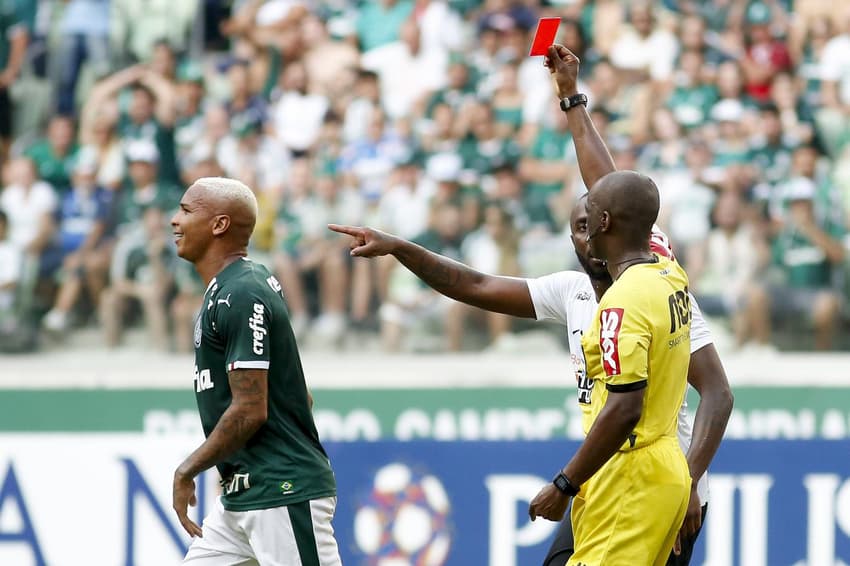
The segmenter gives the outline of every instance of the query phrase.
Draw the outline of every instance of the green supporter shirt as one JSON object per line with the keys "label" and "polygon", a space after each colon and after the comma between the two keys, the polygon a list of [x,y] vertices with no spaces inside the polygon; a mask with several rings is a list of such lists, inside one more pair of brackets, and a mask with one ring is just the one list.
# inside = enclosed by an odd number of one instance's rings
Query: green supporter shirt
{"label": "green supporter shirt", "polygon": [[240,369],[264,369],[268,371],[268,420],[244,447],[217,465],[222,481],[224,508],[231,511],[243,511],[278,507],[336,495],[335,479],[327,456],[319,440],[308,399],[308,393],[298,351],[280,285],[265,267],[245,258],[229,264],[210,282],[204,295],[204,302],[196,322],[194,335],[195,351],[194,379],[196,398],[205,435],[209,436],[232,401],[227,372]]}
{"label": "green supporter shirt", "polygon": [[33,0],[0,0],[0,70],[6,67],[11,50],[11,39],[16,32],[23,31],[32,32],[35,22],[35,14],[38,3]]}
{"label": "green supporter shirt", "polygon": [[711,109],[718,99],[718,94],[715,87],[708,85],[699,85],[692,87],[679,87],[674,90],[667,102],[667,106],[673,113],[678,123],[687,128],[702,126],[708,121]]}
{"label": "green supporter shirt", "polygon": [[118,130],[119,136],[124,140],[146,139],[152,141],[156,146],[159,154],[158,177],[163,183],[177,184],[181,183],[177,161],[175,138],[175,129],[162,126],[159,122],[153,119],[141,125],[132,122],[128,115],[122,115],[119,121]]}
{"label": "green supporter shirt", "polygon": [[359,16],[356,22],[356,28],[362,53],[395,41],[399,39],[399,32],[403,23],[413,14],[414,4],[411,0],[399,0],[387,9],[377,0],[369,0],[361,6]]}
{"label": "green supporter shirt", "polygon": [[55,154],[48,141],[43,140],[30,147],[25,153],[35,164],[40,177],[49,183],[58,191],[62,193],[66,192],[71,186],[71,175],[77,150],[77,146],[73,146],[65,157],[60,157]]}
{"label": "green supporter shirt", "polygon": [[[532,159],[550,162],[563,162],[567,160],[573,160],[572,139],[569,130],[561,131],[548,127],[543,127],[539,131],[528,153],[528,157]],[[525,185],[523,200],[525,209],[532,223],[553,223],[548,203],[551,197],[562,190],[564,185],[562,181],[552,183],[540,183],[530,182]]]}

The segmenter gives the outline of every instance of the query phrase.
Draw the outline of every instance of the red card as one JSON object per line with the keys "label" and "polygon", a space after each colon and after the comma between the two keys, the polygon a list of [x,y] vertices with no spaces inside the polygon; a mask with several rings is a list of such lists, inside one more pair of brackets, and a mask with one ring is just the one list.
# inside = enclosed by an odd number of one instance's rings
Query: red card
{"label": "red card", "polygon": [[561,18],[559,17],[547,17],[539,20],[537,29],[529,55],[532,56],[541,56],[546,55],[549,47],[554,44]]}

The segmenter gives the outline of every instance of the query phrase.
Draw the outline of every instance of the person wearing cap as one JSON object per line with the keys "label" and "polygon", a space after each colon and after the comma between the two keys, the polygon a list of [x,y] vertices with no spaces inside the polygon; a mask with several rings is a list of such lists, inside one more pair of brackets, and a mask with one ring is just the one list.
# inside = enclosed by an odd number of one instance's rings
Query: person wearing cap
{"label": "person wearing cap", "polygon": [[746,22],[746,55],[739,60],[744,73],[747,93],[758,101],[767,101],[770,96],[770,87],[773,77],[778,73],[791,70],[792,64],[789,52],[784,42],[774,37],[771,29],[772,15],[768,5],[760,1],[755,1],[748,5],[745,16]]}
{"label": "person wearing cap", "polygon": [[45,316],[43,323],[47,330],[58,333],[68,329],[69,315],[85,289],[92,303],[98,305],[105,278],[95,273],[86,273],[89,267],[96,270],[97,256],[112,249],[107,231],[112,211],[113,192],[98,186],[97,181],[98,166],[96,157],[92,151],[80,151],[77,156],[73,169],[71,188],[62,200],[57,214],[58,232],[51,255],[57,268],[62,267],[58,274],[60,286],[53,308]]}
{"label": "person wearing cap", "polygon": [[174,130],[175,145],[178,157],[181,161],[190,153],[191,149],[201,138],[204,132],[204,104],[206,93],[203,68],[201,64],[195,61],[187,60],[177,67],[176,102],[176,114]]}
{"label": "person wearing cap", "polygon": [[141,219],[143,209],[149,206],[154,206],[162,210],[167,211],[176,207],[178,191],[176,186],[158,181],[158,172],[160,160],[160,156],[156,146],[148,140],[134,140],[125,144],[124,152],[128,167],[128,178],[124,188],[117,197],[117,204],[116,226],[120,232],[123,226],[137,222]]}
{"label": "person wearing cap", "polygon": [[816,175],[818,152],[813,146],[801,146],[794,151],[791,179],[778,187],[779,198],[772,213],[780,225],[772,244],[773,268],[767,283],[754,286],[748,295],[747,306],[747,318],[751,326],[751,336],[760,345],[769,344],[772,317],[805,317],[814,327],[814,346],[822,351],[831,347],[841,309],[841,298],[834,285],[834,276],[844,260],[846,253],[841,241],[847,232],[837,206],[831,200],[831,187]]}

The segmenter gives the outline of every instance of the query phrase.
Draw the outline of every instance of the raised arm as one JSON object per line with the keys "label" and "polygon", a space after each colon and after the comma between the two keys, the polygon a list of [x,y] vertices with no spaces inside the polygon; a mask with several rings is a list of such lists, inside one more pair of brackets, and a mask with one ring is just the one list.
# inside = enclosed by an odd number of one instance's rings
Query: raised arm
{"label": "raised arm", "polygon": [[201,528],[187,517],[187,504],[194,505],[195,498],[194,479],[197,475],[224,460],[243,447],[267,420],[268,402],[268,369],[236,369],[228,373],[228,381],[232,396],[232,402],[222,415],[215,427],[208,437],[176,470],[174,478],[174,508],[183,527],[191,536],[202,536]]}
{"label": "raised arm", "polygon": [[[580,171],[586,187],[590,190],[597,181],[605,175],[616,170],[613,159],[593,123],[586,108],[582,104],[567,110],[568,125],[574,141]],[[550,73],[556,95],[562,100],[578,94],[577,78],[580,62],[579,58],[564,46],[556,44],[550,47],[544,62]]]}
{"label": "raised arm", "polygon": [[351,255],[358,257],[372,257],[392,255],[401,263],[424,282],[438,292],[453,299],[488,311],[528,318],[535,318],[535,309],[527,284],[524,279],[485,274],[446,257],[429,251],[418,245],[399,237],[366,227],[343,226],[331,224],[329,229],[352,237]]}

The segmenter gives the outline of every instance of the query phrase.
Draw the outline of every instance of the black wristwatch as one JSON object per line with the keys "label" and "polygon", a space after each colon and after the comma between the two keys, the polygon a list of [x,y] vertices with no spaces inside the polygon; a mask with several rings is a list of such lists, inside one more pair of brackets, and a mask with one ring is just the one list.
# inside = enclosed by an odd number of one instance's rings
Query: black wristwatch
{"label": "black wristwatch", "polygon": [[588,100],[587,95],[579,93],[571,96],[567,98],[560,99],[560,107],[562,111],[566,112],[578,105],[582,105],[587,106]]}
{"label": "black wristwatch", "polygon": [[579,491],[562,472],[559,472],[552,481],[556,488],[566,495],[572,497],[576,495]]}

